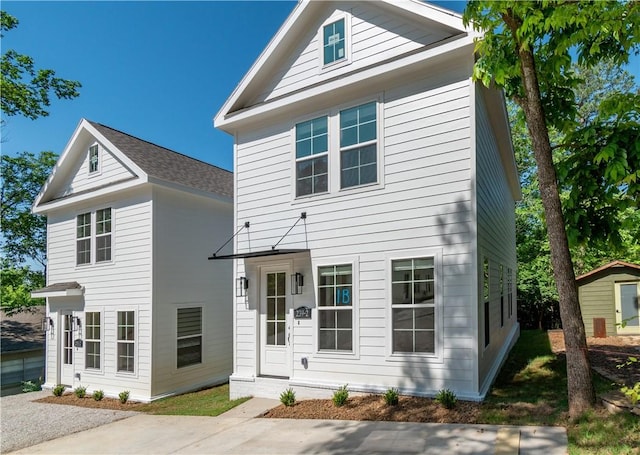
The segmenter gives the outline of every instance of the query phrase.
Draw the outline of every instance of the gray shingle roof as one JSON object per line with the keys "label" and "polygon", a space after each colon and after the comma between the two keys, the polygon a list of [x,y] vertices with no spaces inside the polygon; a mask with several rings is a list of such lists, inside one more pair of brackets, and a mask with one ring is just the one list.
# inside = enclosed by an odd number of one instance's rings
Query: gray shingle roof
{"label": "gray shingle roof", "polygon": [[4,353],[40,349],[44,348],[45,339],[45,335],[42,329],[41,323],[45,313],[45,306],[33,307],[27,311],[8,316],[4,311],[0,311],[1,343],[1,351]]}
{"label": "gray shingle roof", "polygon": [[51,292],[64,291],[72,289],[81,289],[81,285],[77,282],[69,282],[57,283],[38,289],[31,291],[34,293],[44,293]]}
{"label": "gray shingle roof", "polygon": [[220,168],[135,137],[96,122],[88,121],[95,128],[123,153],[151,177],[208,192],[232,198],[233,194],[233,176],[232,172]]}

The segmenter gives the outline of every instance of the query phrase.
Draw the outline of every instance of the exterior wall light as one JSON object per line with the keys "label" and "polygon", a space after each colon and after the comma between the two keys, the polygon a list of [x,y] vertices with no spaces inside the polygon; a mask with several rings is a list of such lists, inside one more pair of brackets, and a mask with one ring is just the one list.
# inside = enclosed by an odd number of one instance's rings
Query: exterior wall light
{"label": "exterior wall light", "polygon": [[297,273],[291,275],[291,295],[295,295],[302,294],[302,288],[304,284],[304,278],[302,274],[298,272],[295,272]]}
{"label": "exterior wall light", "polygon": [[249,284],[249,282],[248,278],[244,277],[240,277],[236,279],[236,297],[246,297]]}

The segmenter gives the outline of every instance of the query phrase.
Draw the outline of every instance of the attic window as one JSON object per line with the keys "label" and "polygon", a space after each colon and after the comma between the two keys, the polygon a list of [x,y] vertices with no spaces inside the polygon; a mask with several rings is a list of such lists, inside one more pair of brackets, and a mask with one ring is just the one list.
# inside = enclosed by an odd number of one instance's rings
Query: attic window
{"label": "attic window", "polygon": [[89,149],[89,173],[95,173],[99,171],[99,154],[98,145],[96,144],[92,145]]}
{"label": "attic window", "polygon": [[325,66],[346,59],[346,50],[345,19],[343,18],[339,20],[323,26],[323,60]]}

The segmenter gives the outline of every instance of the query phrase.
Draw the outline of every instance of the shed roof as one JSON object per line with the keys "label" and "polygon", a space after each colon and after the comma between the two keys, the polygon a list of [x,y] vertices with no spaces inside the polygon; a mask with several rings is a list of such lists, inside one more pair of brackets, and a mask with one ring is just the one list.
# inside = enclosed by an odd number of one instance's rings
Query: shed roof
{"label": "shed roof", "polygon": [[620,268],[629,268],[634,269],[640,271],[640,265],[635,264],[617,260],[604,265],[584,274],[577,277],[575,281],[579,281],[585,279],[605,270],[609,269]]}
{"label": "shed roof", "polygon": [[27,351],[44,348],[44,333],[42,330],[42,318],[45,313],[45,306],[33,307],[30,311],[17,313],[13,315],[9,316],[3,311],[1,313],[1,351],[4,353],[12,352]]}

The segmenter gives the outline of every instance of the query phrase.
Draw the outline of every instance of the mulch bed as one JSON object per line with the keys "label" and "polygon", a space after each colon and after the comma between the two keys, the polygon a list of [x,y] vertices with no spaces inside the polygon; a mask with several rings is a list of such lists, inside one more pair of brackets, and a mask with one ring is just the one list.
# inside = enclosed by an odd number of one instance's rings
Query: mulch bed
{"label": "mulch bed", "polygon": [[66,393],[59,397],[53,395],[45,397],[35,401],[35,402],[55,404],[72,405],[90,408],[124,411],[136,411],[144,404],[139,402],[129,401],[123,404],[119,399],[107,398],[106,397],[99,401],[94,400],[92,396],[88,395],[82,398],[78,398],[74,393]]}

